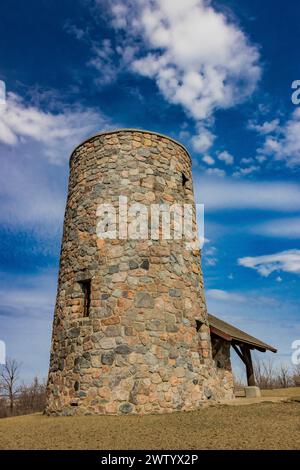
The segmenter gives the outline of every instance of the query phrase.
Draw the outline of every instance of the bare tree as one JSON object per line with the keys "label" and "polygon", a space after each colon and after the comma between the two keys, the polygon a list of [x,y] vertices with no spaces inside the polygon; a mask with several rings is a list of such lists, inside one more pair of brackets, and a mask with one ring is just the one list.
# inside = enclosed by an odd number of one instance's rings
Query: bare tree
{"label": "bare tree", "polygon": [[45,407],[46,397],[46,382],[40,382],[36,376],[32,383],[28,385],[23,383],[19,388],[18,393],[17,414],[24,414],[43,411]]}
{"label": "bare tree", "polygon": [[299,387],[300,385],[300,364],[296,365],[294,367],[293,373],[293,377],[294,385]]}
{"label": "bare tree", "polygon": [[5,365],[2,366],[0,374],[0,384],[1,384],[0,388],[2,396],[7,397],[9,401],[10,414],[12,415],[14,410],[14,406],[17,393],[17,384],[19,377],[19,373],[21,365],[14,359],[8,358]]}
{"label": "bare tree", "polygon": [[272,361],[271,360],[265,361],[258,358],[257,357],[254,363],[254,370],[256,382],[258,386],[262,389],[274,388],[275,384],[275,380],[274,379],[276,374],[274,369],[274,365]]}
{"label": "bare tree", "polygon": [[287,388],[291,386],[293,381],[292,380],[291,374],[289,369],[287,365],[285,364],[280,364],[277,377],[278,383],[278,388]]}

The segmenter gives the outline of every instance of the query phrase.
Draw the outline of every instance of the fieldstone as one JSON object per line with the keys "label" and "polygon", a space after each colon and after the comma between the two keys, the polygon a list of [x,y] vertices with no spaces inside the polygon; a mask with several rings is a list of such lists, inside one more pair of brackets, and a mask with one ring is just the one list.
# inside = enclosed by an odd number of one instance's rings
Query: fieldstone
{"label": "fieldstone", "polygon": [[105,330],[105,332],[106,336],[111,337],[115,337],[120,336],[121,332],[120,326],[112,324],[114,325],[109,325]]}
{"label": "fieldstone", "polygon": [[207,399],[210,399],[212,396],[213,395],[211,389],[207,387],[204,387],[204,394]]}
{"label": "fieldstone", "polygon": [[104,337],[104,333],[101,331],[94,333],[91,337],[91,341],[95,343],[97,343]]}
{"label": "fieldstone", "polygon": [[113,349],[115,346],[115,338],[105,337],[106,338],[102,338],[99,343],[99,346],[104,349]]}
{"label": "fieldstone", "polygon": [[129,399],[130,402],[136,405],[138,404],[137,396],[139,383],[138,381],[135,381],[133,386],[130,392]]}
{"label": "fieldstone", "polygon": [[136,295],[135,302],[135,306],[139,308],[154,308],[154,300],[152,296],[147,292],[138,292]]}
{"label": "fieldstone", "polygon": [[123,272],[116,273],[112,275],[112,282],[116,283],[119,282],[124,282],[127,276],[127,273],[122,271]]}
{"label": "fieldstone", "polygon": [[118,345],[115,349],[115,353],[118,354],[127,355],[131,353],[132,351],[132,350],[129,346],[125,344],[120,344],[122,345]]}
{"label": "fieldstone", "polygon": [[101,356],[101,360],[102,364],[107,365],[112,365],[114,361],[115,357],[115,355],[113,351],[108,351],[110,352],[103,353]]}
{"label": "fieldstone", "polygon": [[140,268],[145,270],[149,270],[149,266],[150,266],[149,260],[145,259],[147,260],[145,260],[141,263]]}
{"label": "fieldstone", "polygon": [[127,414],[132,413],[133,409],[133,408],[132,404],[128,403],[124,403],[120,405],[119,410],[122,414]]}
{"label": "fieldstone", "polygon": [[172,297],[181,297],[181,292],[180,290],[175,288],[171,288],[170,290],[169,288],[169,295]]}
{"label": "fieldstone", "polygon": [[150,155],[150,150],[145,148],[139,148],[137,152],[138,154],[139,155],[143,157],[149,157]]}
{"label": "fieldstone", "polygon": [[80,328],[78,327],[73,327],[75,328],[71,328],[68,332],[68,337],[71,338],[75,338],[79,337],[80,333]]}
{"label": "fieldstone", "polygon": [[74,362],[75,369],[79,371],[82,369],[90,368],[90,356],[87,354],[83,354],[85,355],[76,358]]}
{"label": "fieldstone", "polygon": [[166,327],[166,331],[172,333],[174,333],[178,331],[179,329],[179,327],[175,324],[167,324]]}
{"label": "fieldstone", "polygon": [[139,266],[137,262],[133,260],[130,260],[129,262],[129,266],[130,270],[133,270],[138,269]]}
{"label": "fieldstone", "polygon": [[119,265],[113,265],[115,266],[110,266],[108,269],[109,274],[111,274],[118,273],[119,271]]}

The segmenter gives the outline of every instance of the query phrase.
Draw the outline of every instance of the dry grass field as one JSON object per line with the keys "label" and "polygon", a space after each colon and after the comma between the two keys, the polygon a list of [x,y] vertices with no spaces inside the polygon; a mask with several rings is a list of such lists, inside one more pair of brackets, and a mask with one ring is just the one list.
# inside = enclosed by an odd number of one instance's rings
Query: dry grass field
{"label": "dry grass field", "polygon": [[131,449],[267,449],[300,449],[300,403],[295,402],[277,403],[268,402],[243,406],[228,406],[224,405],[208,407],[194,412],[165,415],[131,416],[65,417],[51,418],[38,414],[4,419],[0,420],[0,449],[97,449],[102,450]]}

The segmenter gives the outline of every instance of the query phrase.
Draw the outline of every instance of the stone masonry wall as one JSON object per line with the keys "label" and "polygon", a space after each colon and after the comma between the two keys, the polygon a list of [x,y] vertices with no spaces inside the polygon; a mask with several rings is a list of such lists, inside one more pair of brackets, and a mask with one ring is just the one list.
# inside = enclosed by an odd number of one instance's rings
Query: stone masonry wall
{"label": "stone masonry wall", "polygon": [[212,356],[215,363],[221,384],[223,383],[225,389],[229,390],[233,390],[234,386],[233,379],[232,369],[230,352],[231,344],[230,342],[213,334],[211,335],[212,351]]}
{"label": "stone masonry wall", "polygon": [[[232,397],[232,384],[220,376],[212,356],[199,250],[188,250],[184,240],[107,240],[99,239],[96,234],[97,208],[100,203],[113,203],[117,209],[119,196],[127,196],[129,204],[139,202],[146,205],[166,203],[194,204],[190,157],[182,146],[169,138],[145,131],[121,130],[98,135],[78,146],[71,156],[69,187],[64,224],[57,297],[54,318],[46,413],[61,415],[84,414],[157,413],[196,409],[202,402]],[[91,278],[91,302],[89,317],[83,317],[83,291],[80,282]],[[194,208],[194,227],[196,221]],[[183,185],[183,174],[186,181]]]}

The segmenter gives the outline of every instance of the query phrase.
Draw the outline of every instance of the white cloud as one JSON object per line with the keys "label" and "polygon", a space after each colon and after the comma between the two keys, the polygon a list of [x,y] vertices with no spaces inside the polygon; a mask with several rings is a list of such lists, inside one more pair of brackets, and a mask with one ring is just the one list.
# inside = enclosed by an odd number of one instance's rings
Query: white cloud
{"label": "white cloud", "polygon": [[222,180],[218,178],[208,178],[207,175],[202,177],[195,175],[195,187],[196,201],[199,203],[204,203],[207,211],[230,209],[251,209],[266,210],[282,212],[294,212],[300,209],[300,185],[291,183],[281,182],[271,182],[263,181],[259,182],[251,181],[243,181],[226,178]]}
{"label": "white cloud", "polygon": [[[122,43],[137,47],[131,69],[135,72],[154,80],[165,99],[172,104],[180,105],[198,124],[213,117],[215,110],[229,108],[244,101],[253,93],[261,74],[258,49],[250,43],[243,31],[223,13],[216,11],[208,0],[136,0],[126,2],[115,2],[111,8],[113,25],[118,31],[122,31]],[[194,149],[200,152],[206,151],[212,143],[212,138],[203,137],[200,131],[192,143]]]}
{"label": "white cloud", "polygon": [[238,168],[233,174],[234,177],[246,176],[255,173],[260,170],[260,167],[255,165],[251,165],[251,166],[243,168]]}
{"label": "white cloud", "polygon": [[4,81],[0,80],[0,105],[4,105],[6,100],[6,86]]}
{"label": "white cloud", "polygon": [[100,46],[93,45],[93,56],[87,64],[96,68],[98,72],[98,76],[96,82],[99,84],[105,85],[114,82],[117,76],[118,72],[118,67],[114,60],[115,56],[115,51],[112,46],[110,39],[105,39],[101,41]]}
{"label": "white cloud", "polygon": [[114,48],[110,39],[103,39],[100,44],[100,46],[94,43],[92,45],[93,57],[89,60],[87,65],[92,66],[97,69],[98,75],[95,81],[97,85],[101,86],[113,83],[115,82],[121,72],[128,67],[129,67],[133,60],[136,52],[136,48],[134,45],[126,44],[121,44]]}
{"label": "white cloud", "polygon": [[214,165],[215,161],[211,156],[207,155],[206,155],[201,159],[208,165]]}
{"label": "white cloud", "polygon": [[271,255],[265,255],[254,257],[246,257],[238,259],[238,265],[254,269],[260,274],[265,277],[267,277],[273,272],[279,272],[281,271],[296,274],[300,274],[300,250],[295,249],[281,252]]}
{"label": "white cloud", "polygon": [[6,146],[0,145],[2,157],[0,177],[0,191],[2,210],[0,213],[0,222],[10,228],[17,226],[25,227],[30,233],[37,232],[47,238],[51,234],[57,235],[57,232],[61,227],[65,202],[65,193],[67,182],[67,176],[65,170],[58,172],[56,168],[51,165],[44,156],[42,146],[36,143],[23,143],[21,152],[20,146],[14,146],[10,148]]}
{"label": "white cloud", "polygon": [[250,165],[248,164],[254,163],[255,160],[254,159],[250,157],[251,158],[242,158],[240,161],[241,164],[246,165]]}
{"label": "white cloud", "polygon": [[206,265],[209,266],[214,266],[218,263],[218,259],[216,255],[217,254],[217,250],[216,247],[212,246],[207,247],[207,244],[204,245],[203,255],[203,259]]}
{"label": "white cloud", "polygon": [[271,121],[266,121],[262,124],[260,125],[255,122],[251,120],[248,123],[248,129],[253,130],[263,135],[271,133],[279,129],[279,125],[280,123],[279,119],[275,119]]}
{"label": "white cloud", "polygon": [[249,44],[243,32],[222,14],[213,9],[209,3],[201,0],[157,0],[152,2],[146,1],[139,2],[140,8],[138,18],[150,50],[149,53],[135,61],[133,65],[134,69],[142,74],[155,78],[157,85],[168,100],[174,103],[180,104],[197,120],[205,119],[210,116],[215,108],[227,108],[241,101],[251,94],[254,89],[261,71],[257,65],[258,57],[257,49]]}
{"label": "white cloud", "polygon": [[87,30],[82,30],[84,29],[80,28],[74,24],[69,20],[68,19],[64,25],[64,30],[69,34],[73,36],[78,40],[81,40],[87,37],[88,35]]}
{"label": "white cloud", "polygon": [[291,218],[282,218],[273,220],[257,225],[252,228],[252,233],[260,234],[265,236],[277,238],[298,239],[300,238],[300,217],[293,217]]}
{"label": "white cloud", "polygon": [[288,167],[295,167],[300,165],[300,108],[297,107],[285,124],[279,126],[278,124],[273,131],[269,130],[266,137],[262,149],[261,147],[257,152],[263,156],[269,156],[278,161],[284,161]]}
{"label": "white cloud", "polygon": [[209,301],[213,300],[221,302],[225,304],[228,303],[232,305],[238,303],[243,303],[247,305],[258,306],[256,305],[265,306],[278,306],[278,299],[271,296],[262,295],[258,292],[251,292],[251,291],[240,293],[242,292],[228,291],[220,289],[207,289],[207,297]]}
{"label": "white cloud", "polygon": [[194,150],[200,153],[202,153],[208,150],[212,145],[215,139],[215,135],[209,130],[203,126],[202,125],[198,125],[196,134],[192,137],[190,141],[192,146]]}
{"label": "white cloud", "polygon": [[243,302],[247,299],[243,295],[218,289],[208,289],[207,292],[207,296],[217,300],[227,301],[242,302]]}
{"label": "white cloud", "polygon": [[0,290],[0,310],[1,338],[6,342],[8,355],[15,358],[22,363],[22,377],[25,381],[31,380],[37,373],[41,379],[47,376],[49,361],[49,351],[51,340],[51,330],[55,300],[57,277],[56,271],[48,270],[50,271],[27,275],[23,273],[19,275],[15,273],[13,275],[1,273],[2,283]]}
{"label": "white cloud", "polygon": [[68,108],[63,112],[56,113],[43,111],[37,107],[25,104],[21,97],[13,93],[8,93],[6,104],[0,107],[0,142],[10,146],[16,146],[17,144],[30,141],[37,142],[43,145],[43,153],[51,163],[61,163],[67,160],[71,151],[76,144],[96,130],[107,127],[107,120],[100,114],[91,109],[73,108]]}
{"label": "white cloud", "polygon": [[234,162],[234,158],[230,153],[226,151],[223,151],[219,153],[218,152],[217,156],[219,160],[224,162],[227,165],[232,165]]}
{"label": "white cloud", "polygon": [[205,246],[205,256],[208,256],[215,255],[217,251],[217,248],[213,246],[208,246],[210,247]]}
{"label": "white cloud", "polygon": [[205,260],[205,264],[208,266],[216,266],[218,262],[218,259],[216,258],[210,257],[212,258],[206,258]]}
{"label": "white cloud", "polygon": [[[68,108],[63,112],[45,112],[38,106],[28,105],[17,95],[9,93],[6,106],[0,106],[0,148],[1,154],[0,191],[2,210],[0,214],[0,222],[10,230],[17,229],[25,230],[40,241],[40,246],[52,247],[60,233],[63,217],[67,184],[67,164],[71,151],[80,141],[94,132],[108,127],[106,119],[96,111],[79,107],[74,108]],[[53,163],[61,165],[59,171]]]}
{"label": "white cloud", "polygon": [[224,170],[217,168],[208,168],[206,171],[207,174],[214,176],[221,177],[225,177],[226,174]]}

